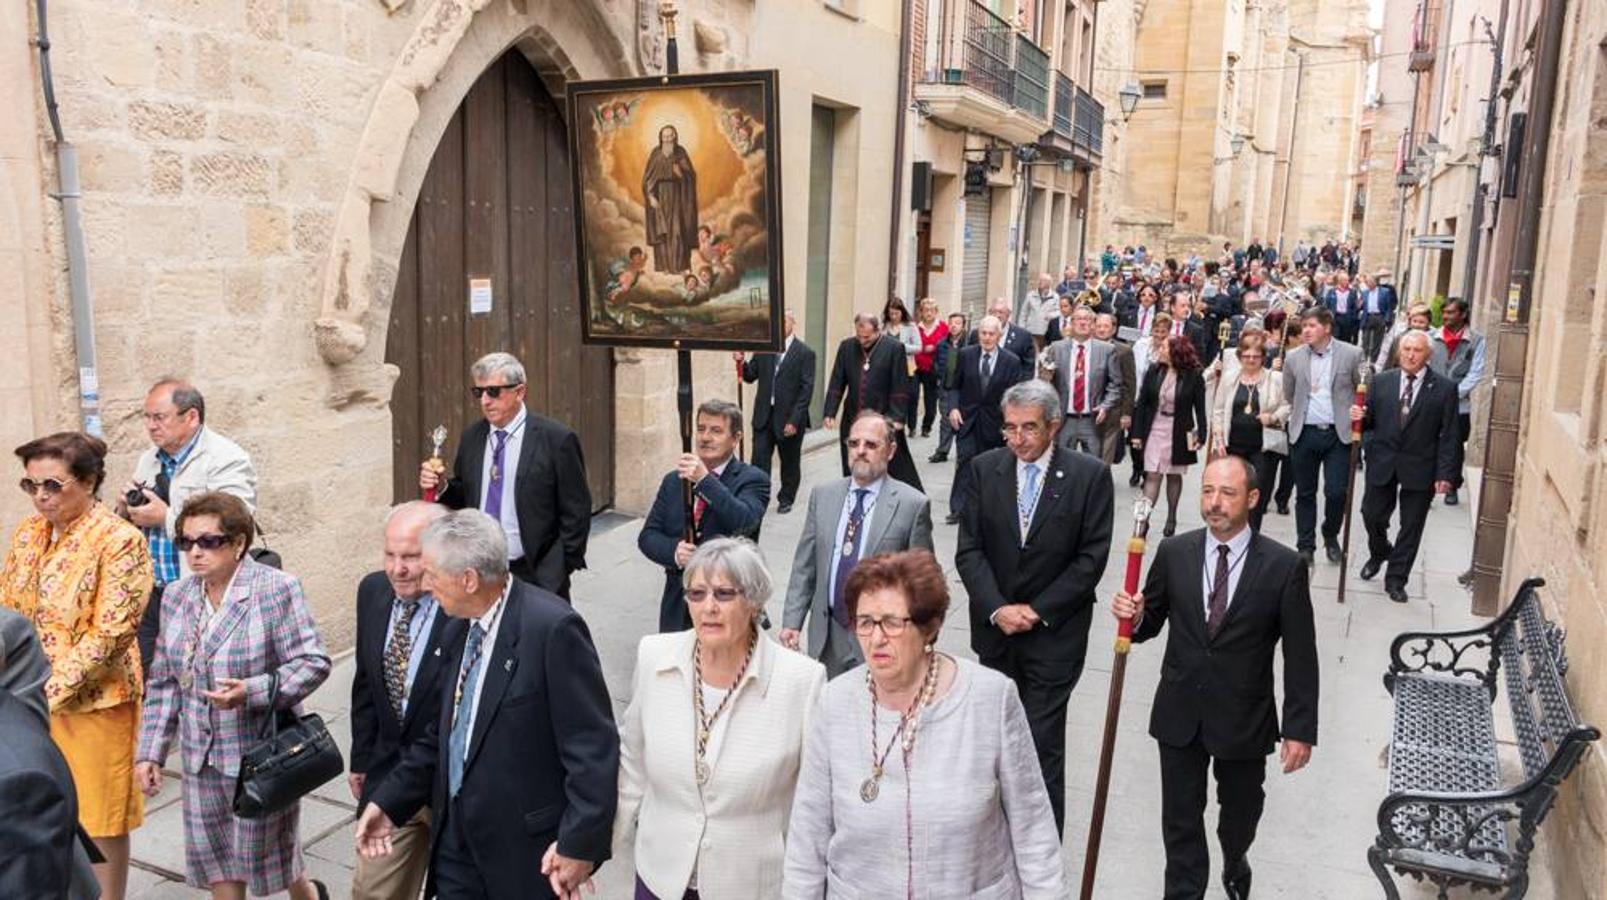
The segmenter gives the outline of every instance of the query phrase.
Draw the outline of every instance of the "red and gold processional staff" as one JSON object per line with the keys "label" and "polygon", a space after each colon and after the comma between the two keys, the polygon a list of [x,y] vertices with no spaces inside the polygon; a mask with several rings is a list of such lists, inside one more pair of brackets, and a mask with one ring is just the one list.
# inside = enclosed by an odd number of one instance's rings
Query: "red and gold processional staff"
{"label": "red and gold processional staff", "polygon": [[[1351,433],[1341,543],[1341,559],[1336,602],[1345,604],[1350,544],[1351,523],[1355,484],[1361,456],[1363,423],[1359,418],[1351,422]],[[1354,404],[1365,409],[1371,371],[1370,365],[1364,360],[1358,368]]]}
{"label": "red and gold processional staff", "polygon": [[[1092,900],[1093,891],[1124,684],[1126,664],[1135,620],[1127,617],[1119,619],[1110,678],[1110,685],[1096,783],[1092,815],[1085,853],[1085,862],[1080,894],[1081,900]],[[1139,591],[1150,517],[1153,510],[1153,502],[1142,496],[1135,502],[1133,531],[1129,541],[1123,589],[1130,595]]]}

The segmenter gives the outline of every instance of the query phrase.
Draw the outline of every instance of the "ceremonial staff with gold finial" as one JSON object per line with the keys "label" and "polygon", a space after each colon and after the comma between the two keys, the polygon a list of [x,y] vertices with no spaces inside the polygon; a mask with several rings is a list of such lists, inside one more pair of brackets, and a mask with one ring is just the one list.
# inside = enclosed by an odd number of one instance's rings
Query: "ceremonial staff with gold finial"
{"label": "ceremonial staff with gold finial", "polygon": [[[1341,559],[1336,601],[1341,604],[1345,603],[1346,594],[1352,513],[1355,486],[1361,457],[1363,424],[1360,419],[1351,421],[1351,436],[1341,540]],[[1372,366],[1364,360],[1358,368],[1354,404],[1365,408]]]}
{"label": "ceremonial staff with gold finial", "polygon": [[[1106,713],[1096,783],[1092,815],[1087,841],[1080,897],[1084,900],[1092,898],[1098,858],[1125,677],[1125,672],[1134,624],[1133,617],[1125,617],[1118,620]],[[1130,595],[1138,592],[1143,560],[1146,550],[1148,525],[1153,506],[1149,499],[1141,496],[1135,503],[1133,533],[1129,540],[1123,589]]]}

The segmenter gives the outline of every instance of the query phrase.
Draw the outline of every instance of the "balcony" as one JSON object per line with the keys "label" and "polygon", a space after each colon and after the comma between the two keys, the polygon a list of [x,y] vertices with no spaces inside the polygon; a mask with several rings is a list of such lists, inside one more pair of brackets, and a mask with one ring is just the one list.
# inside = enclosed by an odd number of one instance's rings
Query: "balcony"
{"label": "balcony", "polygon": [[1104,106],[1086,91],[1078,87],[1075,94],[1074,111],[1074,121],[1072,135],[1074,154],[1096,163],[1102,156],[1105,113]]}
{"label": "balcony", "polygon": [[927,35],[933,35],[922,81],[915,86],[915,99],[924,103],[933,117],[963,128],[974,129],[1016,143],[1031,143],[1048,128],[1050,72],[1047,53],[977,0],[946,0],[928,5]]}
{"label": "balcony", "polygon": [[1062,72],[1056,71],[1055,76],[1054,111],[1052,122],[1052,129],[1055,135],[1070,143],[1072,137],[1074,104],[1073,99],[1074,87],[1069,77]]}

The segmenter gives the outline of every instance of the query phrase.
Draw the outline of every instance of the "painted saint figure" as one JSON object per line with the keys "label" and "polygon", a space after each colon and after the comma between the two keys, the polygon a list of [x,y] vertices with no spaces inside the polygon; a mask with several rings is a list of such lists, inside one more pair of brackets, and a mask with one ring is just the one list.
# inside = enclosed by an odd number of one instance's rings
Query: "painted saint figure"
{"label": "painted saint figure", "polygon": [[643,178],[643,193],[647,203],[646,236],[653,249],[655,270],[681,274],[690,268],[690,256],[697,242],[698,210],[696,175],[687,152],[678,143],[678,134],[674,126],[665,126],[659,130],[659,143],[648,157]]}

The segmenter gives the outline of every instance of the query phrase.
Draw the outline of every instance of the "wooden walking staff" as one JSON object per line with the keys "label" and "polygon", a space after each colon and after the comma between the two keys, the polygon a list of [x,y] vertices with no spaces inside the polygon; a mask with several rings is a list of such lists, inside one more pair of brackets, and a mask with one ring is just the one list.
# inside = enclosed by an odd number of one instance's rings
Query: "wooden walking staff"
{"label": "wooden walking staff", "polygon": [[[1085,863],[1080,894],[1081,900],[1092,900],[1105,811],[1125,677],[1125,670],[1135,621],[1128,617],[1118,620],[1106,713],[1091,820],[1085,852]],[[1154,504],[1141,495],[1134,505],[1134,527],[1129,542],[1123,589],[1129,594],[1136,594],[1139,589],[1149,521]]]}
{"label": "wooden walking staff", "polygon": [[[1341,563],[1337,591],[1337,603],[1345,604],[1348,571],[1353,495],[1361,455],[1362,435],[1362,421],[1351,421],[1351,435],[1341,542]],[[1371,367],[1363,360],[1358,369],[1354,404],[1365,408]]]}

